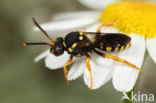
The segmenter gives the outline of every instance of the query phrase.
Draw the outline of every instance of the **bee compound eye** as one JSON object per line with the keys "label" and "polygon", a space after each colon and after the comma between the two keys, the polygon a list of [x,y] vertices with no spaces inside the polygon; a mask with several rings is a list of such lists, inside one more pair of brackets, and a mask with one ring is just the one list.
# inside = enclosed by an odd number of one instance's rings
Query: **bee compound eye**
{"label": "bee compound eye", "polygon": [[62,55],[64,53],[64,49],[56,46],[55,48],[55,46],[51,48],[50,51],[50,52],[56,56]]}

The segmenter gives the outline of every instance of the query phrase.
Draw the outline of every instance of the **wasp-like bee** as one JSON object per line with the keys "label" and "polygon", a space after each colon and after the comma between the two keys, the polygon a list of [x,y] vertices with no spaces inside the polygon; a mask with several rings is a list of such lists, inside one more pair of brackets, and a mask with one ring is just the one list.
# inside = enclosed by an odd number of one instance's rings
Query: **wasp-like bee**
{"label": "wasp-like bee", "polygon": [[68,84],[69,82],[68,83],[67,73],[67,69],[66,67],[70,64],[71,64],[73,57],[77,57],[86,56],[86,64],[88,69],[90,73],[91,85],[90,89],[92,89],[93,85],[93,80],[90,63],[89,62],[91,58],[90,53],[94,52],[101,56],[105,58],[109,58],[119,62],[124,63],[142,72],[145,72],[133,64],[129,62],[124,59],[101,52],[101,51],[110,52],[117,52],[122,51],[130,47],[131,43],[130,45],[131,38],[128,36],[124,34],[120,33],[101,33],[101,28],[104,26],[110,26],[117,22],[117,20],[116,20],[113,22],[108,24],[104,24],[100,25],[97,29],[97,32],[81,32],[77,31],[71,32],[64,37],[59,37],[54,41],[40,26],[36,21],[34,18],[32,19],[34,23],[40,30],[46,36],[47,36],[52,43],[38,42],[40,43],[24,43],[24,46],[31,45],[46,45],[51,47],[50,50],[50,51],[53,55],[58,56],[62,55],[65,52],[69,52],[67,53],[71,55],[70,56],[69,60],[65,63],[64,68],[64,72],[65,78],[67,81]]}

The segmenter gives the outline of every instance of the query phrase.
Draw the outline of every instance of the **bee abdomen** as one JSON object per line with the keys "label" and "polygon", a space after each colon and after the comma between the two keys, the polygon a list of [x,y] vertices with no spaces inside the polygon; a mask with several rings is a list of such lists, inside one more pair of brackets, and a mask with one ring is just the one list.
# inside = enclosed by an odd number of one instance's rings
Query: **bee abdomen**
{"label": "bee abdomen", "polygon": [[117,45],[110,45],[112,46],[105,45],[102,43],[101,42],[98,48],[101,50],[108,52],[119,52],[129,48],[131,44],[129,43],[124,44],[126,45],[119,45],[121,44]]}
{"label": "bee abdomen", "polygon": [[130,37],[124,34],[118,33],[119,34],[108,33],[104,35],[98,36],[99,38],[97,41],[97,45],[96,45],[98,49],[108,52],[117,52],[122,51],[130,47],[130,43],[131,39]]}

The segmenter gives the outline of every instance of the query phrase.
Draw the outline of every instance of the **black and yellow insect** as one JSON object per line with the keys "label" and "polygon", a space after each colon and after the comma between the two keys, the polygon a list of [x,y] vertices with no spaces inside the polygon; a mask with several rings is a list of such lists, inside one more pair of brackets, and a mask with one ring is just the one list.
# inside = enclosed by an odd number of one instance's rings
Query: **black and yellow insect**
{"label": "black and yellow insect", "polygon": [[31,45],[46,45],[51,47],[50,50],[50,51],[53,55],[58,56],[62,55],[65,51],[69,53],[67,54],[70,54],[70,56],[69,60],[65,63],[64,68],[64,72],[65,78],[67,81],[68,84],[69,82],[68,83],[67,73],[67,69],[66,67],[70,64],[71,64],[73,57],[77,57],[86,56],[86,64],[88,69],[90,73],[91,85],[90,89],[92,89],[93,85],[93,80],[90,63],[89,62],[91,58],[90,53],[94,52],[101,56],[105,58],[109,58],[119,62],[124,63],[142,72],[144,72],[139,68],[124,59],[101,52],[100,50],[107,52],[117,52],[121,51],[130,47],[130,43],[131,39],[130,37],[124,34],[120,33],[101,33],[101,27],[106,26],[110,26],[114,24],[114,23],[118,21],[116,19],[114,22],[107,24],[103,24],[97,28],[97,32],[81,32],[77,31],[71,32],[64,37],[59,37],[54,41],[40,26],[36,21],[34,18],[32,19],[34,23],[49,39],[52,43],[39,42],[37,43],[24,43],[24,46]]}

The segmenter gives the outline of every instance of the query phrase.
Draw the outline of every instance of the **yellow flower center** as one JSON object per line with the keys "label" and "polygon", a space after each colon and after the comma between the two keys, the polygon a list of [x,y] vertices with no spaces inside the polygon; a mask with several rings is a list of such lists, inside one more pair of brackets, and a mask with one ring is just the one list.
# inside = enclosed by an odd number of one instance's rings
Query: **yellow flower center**
{"label": "yellow flower center", "polygon": [[132,33],[136,33],[136,34],[144,36],[148,38],[152,38],[152,37],[156,36],[156,4],[149,3],[145,2],[138,2],[131,1],[127,2],[119,2],[112,4],[108,5],[103,11],[99,19],[102,23],[107,23],[113,21],[118,18],[120,20],[113,26],[115,27],[121,31],[126,33],[128,34]]}

